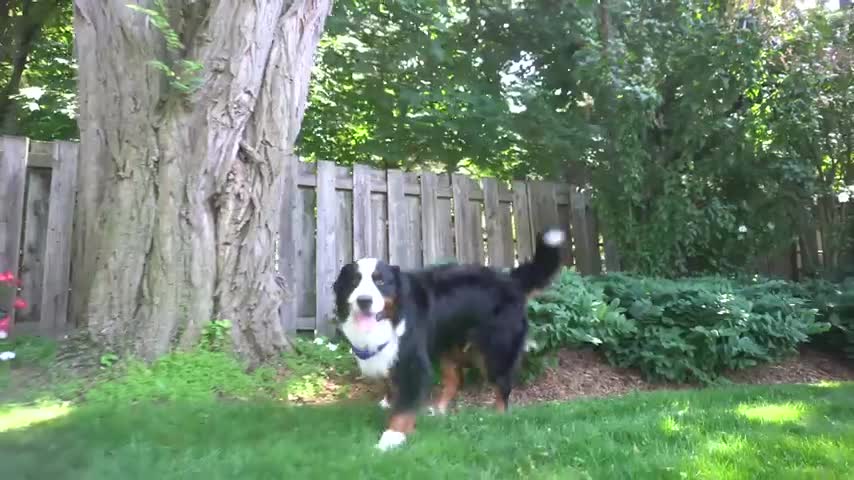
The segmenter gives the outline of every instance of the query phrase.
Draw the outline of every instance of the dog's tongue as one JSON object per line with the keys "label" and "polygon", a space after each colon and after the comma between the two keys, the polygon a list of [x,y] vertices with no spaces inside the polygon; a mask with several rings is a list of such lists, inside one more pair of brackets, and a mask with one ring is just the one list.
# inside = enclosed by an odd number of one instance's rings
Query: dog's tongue
{"label": "dog's tongue", "polygon": [[355,316],[355,323],[358,328],[363,331],[368,331],[372,329],[376,324],[376,319],[374,315],[360,313]]}

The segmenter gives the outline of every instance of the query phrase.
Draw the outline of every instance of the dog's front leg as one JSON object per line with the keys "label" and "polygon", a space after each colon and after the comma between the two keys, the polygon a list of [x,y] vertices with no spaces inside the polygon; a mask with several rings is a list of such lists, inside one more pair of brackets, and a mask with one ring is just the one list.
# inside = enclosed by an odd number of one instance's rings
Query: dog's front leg
{"label": "dog's front leg", "polygon": [[416,413],[430,387],[431,366],[425,349],[418,348],[402,356],[392,374],[392,383],[396,387],[392,399],[392,413],[386,428],[376,446],[380,450],[385,451],[399,446],[406,442],[407,436],[414,432],[416,421]]}

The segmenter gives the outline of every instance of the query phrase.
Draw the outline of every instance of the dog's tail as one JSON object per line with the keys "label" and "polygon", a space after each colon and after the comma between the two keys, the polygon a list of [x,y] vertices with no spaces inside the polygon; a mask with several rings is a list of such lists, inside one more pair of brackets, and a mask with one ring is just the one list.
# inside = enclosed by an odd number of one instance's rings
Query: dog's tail
{"label": "dog's tail", "polygon": [[546,288],[554,275],[560,267],[560,256],[561,248],[566,240],[566,235],[563,230],[556,228],[550,228],[538,236],[534,258],[520,265],[511,271],[511,275],[522,287],[527,296],[534,292]]}

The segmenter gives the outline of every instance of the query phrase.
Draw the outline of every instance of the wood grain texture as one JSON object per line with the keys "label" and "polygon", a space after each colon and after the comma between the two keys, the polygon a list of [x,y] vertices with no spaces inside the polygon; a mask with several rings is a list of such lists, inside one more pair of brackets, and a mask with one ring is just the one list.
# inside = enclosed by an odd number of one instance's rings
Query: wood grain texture
{"label": "wood grain texture", "polygon": [[55,167],[52,172],[47,234],[43,273],[40,328],[46,335],[57,335],[63,333],[68,327],[68,306],[71,268],[72,234],[75,197],[77,190],[78,144],[69,142],[55,142]]}
{"label": "wood grain texture", "polygon": [[393,265],[403,266],[406,261],[407,248],[405,244],[407,235],[406,234],[407,212],[404,185],[404,179],[403,172],[392,170],[388,172],[388,193],[387,197],[388,207],[388,230],[389,262]]}
{"label": "wood grain texture", "polygon": [[353,207],[352,211],[353,221],[353,257],[356,259],[367,257],[374,255],[372,248],[373,242],[371,236],[375,234],[372,228],[372,218],[371,197],[370,170],[367,166],[357,164],[353,168]]}
{"label": "wood grain texture", "polygon": [[330,336],[334,333],[333,329],[334,301],[332,286],[337,274],[337,233],[339,208],[335,185],[335,164],[327,161],[319,161],[317,168],[317,240],[315,293],[316,301],[316,329],[319,335]]}
{"label": "wood grain texture", "polygon": [[[23,214],[27,159],[29,147],[29,141],[25,138],[0,136],[0,207],[0,253],[0,272],[11,271],[17,275],[19,267],[19,254],[21,231],[23,224]],[[14,329],[15,313],[12,304],[15,295],[10,291],[5,297],[0,296],[0,309],[8,313],[11,319],[11,328]]]}
{"label": "wood grain texture", "polygon": [[512,184],[512,195],[513,201],[512,205],[515,230],[516,242],[517,262],[521,264],[527,261],[533,257],[533,248],[534,242],[533,238],[527,184],[521,181],[514,181]]}
{"label": "wood grain texture", "polygon": [[16,312],[18,325],[23,322],[32,322],[37,325],[41,317],[42,286],[44,275],[44,265],[48,225],[48,215],[50,198],[51,170],[44,168],[29,168],[27,172],[27,183],[25,203],[25,213],[24,230],[20,271],[21,288],[24,293],[29,304],[28,308]]}
{"label": "wood grain texture", "polygon": [[289,154],[284,160],[282,180],[283,184],[278,247],[279,251],[278,275],[283,279],[283,301],[279,311],[280,321],[286,334],[292,336],[297,332],[297,322],[299,298],[297,292],[297,284],[300,280],[297,259],[301,240],[300,229],[302,222],[302,214],[299,210],[298,198],[300,194],[297,182],[297,158]]}

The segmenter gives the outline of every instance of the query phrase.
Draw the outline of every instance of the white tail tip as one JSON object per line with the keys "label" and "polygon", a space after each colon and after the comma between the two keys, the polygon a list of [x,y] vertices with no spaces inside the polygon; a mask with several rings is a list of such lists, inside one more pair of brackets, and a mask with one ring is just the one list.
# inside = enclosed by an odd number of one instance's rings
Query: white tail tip
{"label": "white tail tip", "polygon": [[552,229],[545,232],[543,236],[543,240],[546,245],[553,247],[557,247],[561,245],[565,242],[566,238],[565,234],[562,230],[556,229]]}

